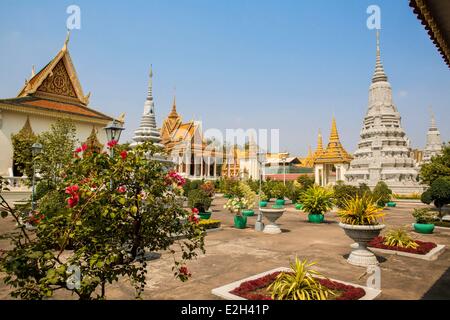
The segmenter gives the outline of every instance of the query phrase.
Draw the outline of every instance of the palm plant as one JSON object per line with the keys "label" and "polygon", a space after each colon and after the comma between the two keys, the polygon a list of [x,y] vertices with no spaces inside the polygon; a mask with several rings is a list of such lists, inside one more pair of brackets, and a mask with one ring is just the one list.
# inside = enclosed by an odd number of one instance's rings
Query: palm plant
{"label": "palm plant", "polygon": [[377,206],[372,196],[368,194],[363,194],[362,196],[356,195],[347,199],[343,201],[342,209],[338,213],[342,223],[346,224],[357,225],[378,225],[378,219],[383,217],[382,209]]}
{"label": "palm plant", "polygon": [[314,185],[302,193],[300,197],[300,201],[303,205],[303,210],[308,213],[315,214],[321,214],[331,209],[333,206],[332,198],[333,194],[331,190],[315,185]]}
{"label": "palm plant", "polygon": [[267,289],[272,295],[272,299],[283,300],[326,300],[331,295],[336,295],[333,291],[326,287],[320,284],[317,278],[322,277],[320,273],[310,268],[316,263],[314,262],[310,263],[306,260],[300,261],[296,256],[295,263],[290,263],[291,271],[289,272],[283,272],[278,275],[276,279]]}
{"label": "palm plant", "polygon": [[398,229],[393,229],[388,231],[384,237],[383,245],[384,244],[390,246],[395,246],[405,248],[409,248],[416,249],[419,245],[413,239],[404,229],[400,228]]}

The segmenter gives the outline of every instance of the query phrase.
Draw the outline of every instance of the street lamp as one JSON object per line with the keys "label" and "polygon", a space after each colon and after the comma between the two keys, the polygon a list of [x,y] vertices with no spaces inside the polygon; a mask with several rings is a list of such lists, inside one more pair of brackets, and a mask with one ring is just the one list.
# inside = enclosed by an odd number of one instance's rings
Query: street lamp
{"label": "street lamp", "polygon": [[[116,120],[113,120],[108,126],[104,128],[108,141],[114,141],[118,142],[120,138],[121,132],[126,129]],[[114,155],[114,150],[115,149],[111,148],[111,157],[115,156]]]}
{"label": "street lamp", "polygon": [[[265,159],[265,153],[260,150],[257,154],[257,159],[259,166],[259,198],[259,203],[261,202],[262,186],[263,174]],[[260,209],[261,208],[259,208],[257,220],[255,224],[255,231],[264,231],[263,215]]]}
{"label": "street lamp", "polygon": [[32,202],[31,200],[32,211],[34,211],[36,206],[35,199],[35,160],[34,158],[41,153],[43,148],[42,144],[36,142],[32,145],[31,149],[33,158],[32,166],[33,165],[32,187]]}
{"label": "street lamp", "polygon": [[282,156],[283,166],[283,180],[285,186],[286,184],[286,161],[287,157],[284,155]]}

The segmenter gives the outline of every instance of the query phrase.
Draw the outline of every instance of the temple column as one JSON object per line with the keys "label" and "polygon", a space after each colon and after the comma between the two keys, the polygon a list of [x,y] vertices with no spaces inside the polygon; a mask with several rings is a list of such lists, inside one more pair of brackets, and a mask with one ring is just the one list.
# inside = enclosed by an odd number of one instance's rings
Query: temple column
{"label": "temple column", "polygon": [[218,177],[217,176],[217,159],[215,156],[214,167],[214,178]]}
{"label": "temple column", "polygon": [[200,175],[203,179],[204,175],[204,163],[203,154],[200,158]]}
{"label": "temple column", "polygon": [[210,177],[210,167],[211,169],[210,164],[210,156],[208,156],[207,159],[207,175],[205,176]]}

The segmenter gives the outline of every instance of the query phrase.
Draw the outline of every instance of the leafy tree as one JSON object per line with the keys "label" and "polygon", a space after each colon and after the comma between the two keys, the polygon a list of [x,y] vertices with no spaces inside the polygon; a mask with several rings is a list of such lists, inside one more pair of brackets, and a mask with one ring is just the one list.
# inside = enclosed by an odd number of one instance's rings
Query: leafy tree
{"label": "leafy tree", "polygon": [[333,186],[333,195],[334,201],[337,207],[341,209],[345,206],[345,200],[349,198],[353,198],[360,193],[358,187],[353,186],[349,185],[345,185],[342,181],[339,182]]}
{"label": "leafy tree", "polygon": [[450,145],[444,146],[442,154],[439,156],[432,157],[431,162],[426,164],[422,165],[419,176],[422,183],[429,186],[437,179],[441,177],[450,177]]}
{"label": "leafy tree", "polygon": [[373,198],[377,203],[378,206],[383,207],[387,204],[386,203],[390,201],[392,196],[392,191],[387,185],[384,181],[379,181],[373,190],[372,194]]}
{"label": "leafy tree", "polygon": [[432,182],[430,188],[425,191],[422,195],[421,199],[423,203],[429,204],[434,201],[434,204],[439,211],[439,216],[442,221],[442,208],[446,205],[450,203],[450,177],[440,177]]}
{"label": "leafy tree", "polygon": [[42,179],[52,184],[55,184],[57,179],[60,175],[62,169],[68,165],[72,160],[75,147],[77,143],[76,134],[76,128],[73,122],[69,119],[59,119],[52,125],[50,130],[39,135],[38,140],[42,145],[44,151],[36,157],[36,166]]}
{"label": "leafy tree", "polygon": [[24,126],[18,133],[11,136],[13,148],[14,174],[18,175],[22,174],[28,177],[32,177],[33,173],[33,166],[32,145],[37,141],[37,137],[32,130],[30,124],[29,119],[27,119]]}
{"label": "leafy tree", "polygon": [[[182,281],[186,281],[190,275],[185,264],[189,260],[195,258],[199,249],[204,251],[204,233],[190,214],[179,206],[173,191],[173,184],[162,163],[152,159],[153,155],[162,151],[150,143],[144,143],[131,150],[109,143],[109,148],[115,148],[114,158],[105,153],[91,153],[74,157],[69,165],[65,166],[56,182],[55,190],[40,200],[41,211],[32,217],[36,229],[32,231],[26,229],[20,219],[20,212],[6,204],[0,194],[0,204],[2,211],[16,220],[20,232],[11,235],[12,248],[3,252],[0,258],[0,269],[7,274],[3,281],[14,289],[10,295],[26,299],[40,299],[53,296],[56,290],[69,290],[81,299],[105,299],[107,286],[123,277],[129,278],[134,286],[138,297],[145,288],[147,271],[144,253],[165,250],[174,257],[173,273]],[[74,282],[74,287],[66,284],[74,278],[69,272],[72,267],[80,270],[80,283]],[[51,215],[43,210],[53,200]],[[183,235],[182,240],[172,235]]]}
{"label": "leafy tree", "polygon": [[305,190],[313,186],[315,182],[313,177],[311,177],[306,175],[302,175],[297,178],[297,182],[298,182],[303,186],[301,187]]}

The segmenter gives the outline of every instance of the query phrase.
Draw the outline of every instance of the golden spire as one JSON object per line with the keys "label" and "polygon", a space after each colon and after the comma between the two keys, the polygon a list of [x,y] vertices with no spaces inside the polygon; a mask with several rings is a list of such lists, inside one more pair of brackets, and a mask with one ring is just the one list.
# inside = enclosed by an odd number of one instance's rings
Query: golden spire
{"label": "golden spire", "polygon": [[63,46],[62,51],[67,51],[68,45],[70,38],[70,30],[67,30],[66,40],[65,41]]}
{"label": "golden spire", "polygon": [[333,115],[332,121],[332,125],[330,135],[329,142],[339,142],[339,137],[337,129],[335,117]]}
{"label": "golden spire", "polygon": [[319,129],[318,135],[317,146],[316,153],[319,152],[323,151],[323,144],[321,130]]}
{"label": "golden spire", "polygon": [[340,141],[336,124],[336,121],[334,115],[332,119],[332,124],[331,128],[329,141],[326,149],[320,154],[316,156],[315,163],[349,163],[352,159],[350,155],[346,151],[343,147]]}

